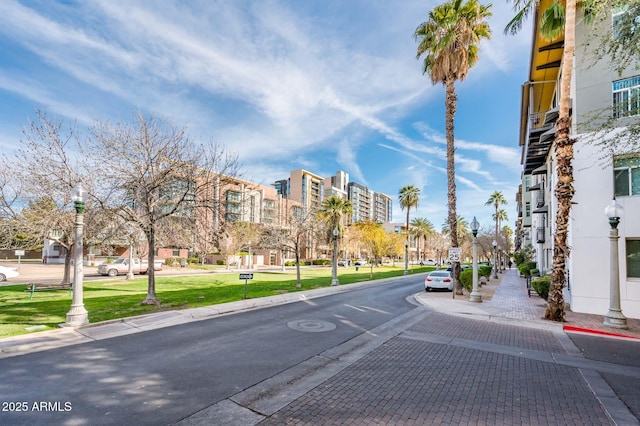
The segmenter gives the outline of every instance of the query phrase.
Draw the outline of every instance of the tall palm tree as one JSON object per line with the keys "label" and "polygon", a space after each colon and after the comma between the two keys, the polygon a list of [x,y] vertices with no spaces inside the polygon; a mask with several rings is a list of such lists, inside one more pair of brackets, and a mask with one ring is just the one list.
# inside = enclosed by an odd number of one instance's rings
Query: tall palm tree
{"label": "tall palm tree", "polygon": [[[410,228],[410,233],[415,236],[418,242],[422,239],[424,240],[423,251],[425,251],[427,239],[435,234],[435,230],[432,223],[425,218],[415,218],[411,221]],[[418,245],[418,257],[422,258],[420,249],[419,244]]]}
{"label": "tall palm tree", "polygon": [[498,210],[500,205],[506,205],[508,204],[504,196],[501,191],[495,191],[489,198],[485,204],[486,206],[492,205],[495,209],[495,213],[493,214],[493,218],[495,222],[495,241],[498,241],[499,221],[499,215]]}
{"label": "tall palm tree", "polygon": [[[491,30],[485,19],[491,16],[491,5],[483,6],[476,0],[469,0],[463,4],[461,0],[451,0],[434,8],[429,14],[429,19],[419,25],[413,34],[418,43],[417,58],[424,56],[423,73],[429,75],[433,84],[442,83],[446,89],[445,107],[446,111],[447,169],[448,193],[448,221],[451,228],[451,247],[458,247],[454,153],[454,118],[456,110],[456,100],[455,81],[466,79],[469,69],[478,61],[478,46],[482,38],[490,38]],[[456,266],[454,276],[458,284],[460,268]],[[457,286],[456,293],[461,293],[461,286]]]}
{"label": "tall palm tree", "polygon": [[503,209],[499,209],[496,213],[492,215],[493,219],[497,221],[499,230],[502,230],[502,223],[509,220],[507,212]]}
{"label": "tall palm tree", "polygon": [[407,215],[406,218],[406,230],[409,231],[410,220],[410,209],[418,206],[420,193],[420,189],[412,185],[407,185],[399,190],[399,202],[402,210],[406,210]]}
{"label": "tall palm tree", "polygon": [[[460,236],[464,236],[469,232],[468,229],[469,226],[467,221],[463,218],[461,216],[457,216],[456,224],[457,230],[457,234]],[[451,234],[449,224],[448,225],[448,218],[443,224],[441,229],[441,233],[449,235]]]}
{"label": "tall palm tree", "polygon": [[410,209],[413,207],[417,207],[419,202],[420,189],[412,185],[408,185],[400,189],[399,194],[399,202],[403,211],[406,207],[407,214],[406,221],[406,225],[407,239],[405,243],[405,268],[404,273],[407,274],[408,272],[408,246],[410,218]]}
{"label": "tall palm tree", "polygon": [[340,197],[334,194],[324,199],[321,204],[317,216],[327,224],[329,233],[332,235],[333,230],[337,228],[340,234],[343,227],[343,218],[353,212],[353,207],[350,200]]}
{"label": "tall palm tree", "polygon": [[[549,39],[558,34],[558,28],[564,28],[564,44],[560,83],[559,112],[559,117],[556,123],[556,131],[554,145],[557,172],[556,185],[554,192],[557,200],[556,223],[553,248],[553,261],[551,281],[545,314],[546,319],[561,322],[565,321],[565,312],[563,290],[566,284],[566,259],[569,253],[569,248],[567,243],[568,229],[568,222],[571,209],[571,205],[575,189],[573,185],[573,146],[576,140],[570,136],[570,101],[571,81],[575,47],[575,34],[576,0],[566,0],[563,14],[557,12],[562,12],[562,4],[555,2],[547,9],[541,12],[546,21],[551,23],[547,26],[541,25],[540,32],[543,39]],[[515,0],[515,5],[518,12],[515,19],[523,20],[527,13],[520,13],[526,8],[540,12],[538,8],[539,4],[538,0]]]}

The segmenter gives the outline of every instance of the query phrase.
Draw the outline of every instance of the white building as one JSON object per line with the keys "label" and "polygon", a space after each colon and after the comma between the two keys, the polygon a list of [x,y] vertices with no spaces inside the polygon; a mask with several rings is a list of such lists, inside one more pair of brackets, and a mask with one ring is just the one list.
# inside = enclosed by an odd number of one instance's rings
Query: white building
{"label": "white building", "polygon": [[[633,120],[640,120],[640,71],[632,65],[619,75],[606,60],[596,62],[588,49],[596,43],[591,37],[596,31],[612,29],[586,26],[578,13],[575,62],[572,78],[571,108],[572,112],[572,137],[577,139],[574,149],[573,171],[575,192],[569,225],[568,244],[571,251],[567,261],[568,286],[565,290],[565,299],[572,311],[603,315],[608,312],[610,300],[610,226],[603,210],[615,198],[623,207],[625,212],[619,226],[619,264],[621,308],[627,318],[640,318],[640,153],[594,143],[593,130],[599,123],[615,114],[614,126],[623,127]],[[537,34],[539,17],[536,17],[529,80],[523,85],[522,100],[522,119],[520,143],[523,149],[522,163],[524,167],[520,209],[523,219],[519,221],[521,235],[528,233],[535,249],[537,267],[544,273],[550,273],[553,259],[553,240],[555,224],[556,200],[553,193],[557,176],[552,145],[555,133],[563,43],[562,37],[550,42],[543,41]],[[531,228],[527,229],[524,217],[531,208]],[[550,1],[540,1],[540,10],[544,9]],[[528,177],[530,184],[528,194],[525,181]],[[528,199],[531,207],[525,206]],[[612,25],[614,18],[607,22]]]}

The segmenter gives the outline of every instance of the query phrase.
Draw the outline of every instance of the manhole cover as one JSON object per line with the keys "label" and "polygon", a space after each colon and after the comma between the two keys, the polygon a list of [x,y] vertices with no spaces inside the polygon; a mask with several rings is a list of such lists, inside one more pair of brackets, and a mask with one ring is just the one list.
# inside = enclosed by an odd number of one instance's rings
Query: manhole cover
{"label": "manhole cover", "polygon": [[336,329],[336,325],[332,323],[324,321],[312,320],[295,320],[287,323],[288,327],[294,330],[306,332],[322,332],[331,331]]}

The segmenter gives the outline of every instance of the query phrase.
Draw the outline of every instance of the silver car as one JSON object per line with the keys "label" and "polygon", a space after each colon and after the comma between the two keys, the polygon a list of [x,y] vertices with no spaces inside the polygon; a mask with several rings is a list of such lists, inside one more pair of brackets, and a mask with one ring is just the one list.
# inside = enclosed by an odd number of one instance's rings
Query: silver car
{"label": "silver car", "polygon": [[429,273],[425,279],[425,291],[430,291],[433,289],[445,289],[453,292],[454,284],[451,272],[444,270],[437,270]]}

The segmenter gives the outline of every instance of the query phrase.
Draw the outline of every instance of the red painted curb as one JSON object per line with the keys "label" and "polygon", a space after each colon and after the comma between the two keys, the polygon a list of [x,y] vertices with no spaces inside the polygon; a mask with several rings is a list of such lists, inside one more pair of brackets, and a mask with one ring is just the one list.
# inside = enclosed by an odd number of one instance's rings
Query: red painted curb
{"label": "red painted curb", "polygon": [[626,338],[640,340],[640,338],[633,336],[626,335],[622,334],[603,331],[584,328],[573,326],[568,325],[564,325],[563,328],[565,331],[569,331],[587,333],[608,336]]}

